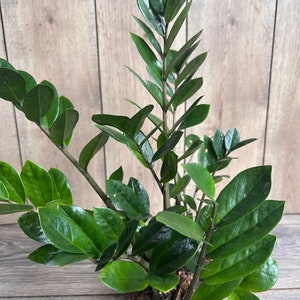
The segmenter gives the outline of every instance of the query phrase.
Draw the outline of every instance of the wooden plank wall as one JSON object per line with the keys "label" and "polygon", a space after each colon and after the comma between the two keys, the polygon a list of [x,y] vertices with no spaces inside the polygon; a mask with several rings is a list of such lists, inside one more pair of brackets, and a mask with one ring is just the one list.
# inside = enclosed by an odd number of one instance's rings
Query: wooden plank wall
{"label": "wooden plank wall", "polygon": [[[243,0],[239,1],[223,0],[194,0],[186,29],[181,35],[183,41],[200,29],[204,31],[198,52],[209,51],[209,56],[200,71],[205,83],[201,93],[205,95],[205,102],[213,105],[208,121],[197,129],[198,133],[211,135],[217,127],[224,131],[237,126],[243,139],[257,137],[258,141],[236,154],[241,158],[234,162],[230,176],[247,167],[265,163],[274,165],[272,197],[287,200],[285,213],[299,213],[298,189],[300,160],[300,147],[298,129],[300,104],[299,69],[300,63],[299,30],[300,2],[296,0]],[[143,106],[150,98],[124,66],[129,66],[145,75],[144,67],[130,39],[128,31],[140,32],[131,15],[139,15],[134,1],[52,0],[37,1],[33,0],[0,0],[1,10],[0,57],[8,58],[12,64],[33,74],[38,81],[46,79],[54,83],[60,93],[73,101],[81,116],[70,149],[77,157],[82,147],[98,132],[89,118],[99,112],[132,115],[136,110],[123,99],[133,99]],[[33,160],[46,168],[59,167],[69,178],[74,191],[76,204],[89,208],[101,203],[97,196],[85,181],[35,126],[26,121],[21,113],[14,110],[9,102],[0,102],[0,159],[8,162],[19,170],[26,159]],[[125,147],[109,142],[105,150],[95,157],[90,171],[103,186],[105,178],[122,164],[127,176],[138,177],[148,190],[150,198],[154,199],[153,212],[161,207],[157,186]],[[0,217],[1,223],[14,221],[14,217]]]}

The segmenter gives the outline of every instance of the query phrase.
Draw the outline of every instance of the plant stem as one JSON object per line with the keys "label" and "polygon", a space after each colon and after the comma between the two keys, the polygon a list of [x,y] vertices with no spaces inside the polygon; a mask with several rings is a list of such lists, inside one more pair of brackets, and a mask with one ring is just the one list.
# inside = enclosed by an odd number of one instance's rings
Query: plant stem
{"label": "plant stem", "polygon": [[184,299],[185,300],[191,300],[193,295],[197,288],[199,284],[199,282],[200,274],[203,269],[205,265],[206,252],[208,244],[211,238],[214,229],[215,223],[214,223],[216,215],[217,209],[217,205],[214,201],[213,204],[213,209],[211,217],[211,222],[209,230],[207,232],[206,236],[205,241],[202,246],[193,277],[191,284]]}
{"label": "plant stem", "polygon": [[[94,179],[89,173],[88,171],[81,167],[80,163],[73,156],[68,150],[59,145],[54,144],[56,145],[56,146],[68,159],[79,171],[86,179],[105,204],[108,208],[115,210],[117,210],[116,209],[109,198],[106,194],[97,183]],[[48,132],[38,124],[37,124],[44,134],[51,140]]]}

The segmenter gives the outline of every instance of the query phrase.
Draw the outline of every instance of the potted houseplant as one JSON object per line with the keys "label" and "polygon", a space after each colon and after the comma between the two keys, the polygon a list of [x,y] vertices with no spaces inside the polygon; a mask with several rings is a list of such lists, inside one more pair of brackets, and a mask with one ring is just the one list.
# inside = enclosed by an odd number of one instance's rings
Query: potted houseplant
{"label": "potted houseplant", "polygon": [[[201,103],[202,97],[197,95],[204,81],[196,73],[206,57],[206,52],[194,57],[193,53],[199,42],[201,31],[197,33],[178,49],[173,49],[173,44],[191,8],[192,1],[178,0],[138,0],[137,4],[144,20],[135,17],[146,38],[132,33],[131,37],[146,66],[150,79],[144,79],[131,68],[129,70],[153,98],[153,102],[143,107],[130,100],[137,110],[133,116],[98,114],[92,116],[93,121],[99,129],[99,133],[82,150],[78,159],[67,150],[80,115],[67,98],[59,96],[54,86],[46,80],[38,84],[28,72],[16,70],[7,60],[0,60],[0,98],[11,102],[31,121],[37,125],[85,177],[105,204],[106,208],[83,209],[73,204],[73,197],[67,178],[60,170],[53,168],[47,170],[31,161],[26,161],[20,174],[6,162],[0,162],[0,214],[25,212],[18,220],[19,227],[31,238],[44,244],[29,255],[29,259],[38,263],[63,266],[88,259],[94,263],[101,281],[110,287],[123,293],[130,293],[131,299],[138,292],[154,299],[259,299],[252,293],[270,289],[277,280],[278,272],[276,262],[270,257],[275,243],[275,237],[269,234],[281,219],[284,205],[282,201],[266,200],[271,187],[271,166],[258,166],[245,170],[238,174],[219,192],[217,183],[225,176],[220,174],[232,161],[232,152],[254,141],[250,139],[241,141],[238,131],[234,128],[224,133],[218,128],[212,137],[187,134],[187,130],[205,121],[209,111],[209,105]],[[151,173],[161,192],[163,210],[152,217],[150,208],[151,200],[142,184],[134,177],[124,184],[122,166],[107,178],[105,189],[99,186],[88,171],[92,159],[105,145],[109,138],[125,145],[140,162],[145,171]],[[186,148],[180,155],[177,147],[182,140]],[[183,113],[180,107],[187,106]]]}

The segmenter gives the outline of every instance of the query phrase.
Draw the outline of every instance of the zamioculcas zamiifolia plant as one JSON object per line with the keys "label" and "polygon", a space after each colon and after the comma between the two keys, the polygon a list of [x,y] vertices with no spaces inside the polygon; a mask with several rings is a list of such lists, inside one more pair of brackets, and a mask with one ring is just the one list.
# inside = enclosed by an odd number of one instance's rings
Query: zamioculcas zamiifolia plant
{"label": "zamioculcas zamiifolia plant", "polygon": [[[206,53],[192,55],[199,44],[200,30],[178,49],[174,49],[173,44],[191,8],[192,1],[180,0],[136,0],[142,18],[134,17],[146,39],[131,32],[131,37],[148,71],[149,79],[144,79],[132,69],[127,68],[152,97],[153,102],[143,107],[133,101],[127,105],[135,105],[136,113],[132,116],[100,114],[94,114],[91,118],[100,131],[82,150],[78,159],[67,150],[80,114],[67,98],[58,94],[54,86],[48,81],[37,82],[28,72],[16,70],[7,60],[0,60],[0,97],[10,102],[23,113],[28,120],[36,124],[86,178],[107,207],[95,208],[91,211],[75,206],[70,186],[67,179],[60,170],[53,168],[47,170],[31,161],[26,161],[20,174],[6,162],[0,162],[0,214],[25,212],[18,220],[19,226],[29,237],[42,243],[41,247],[29,254],[28,258],[38,263],[63,266],[88,259],[94,263],[100,280],[109,287],[122,293],[145,292],[154,299],[231,299],[260,299],[252,293],[270,289],[278,279],[277,263],[270,256],[277,238],[269,233],[281,220],[284,205],[282,201],[266,200],[271,188],[271,166],[256,166],[241,172],[219,191],[217,183],[225,176],[218,174],[230,165],[233,151],[255,141],[251,139],[241,141],[237,129],[229,129],[225,134],[218,128],[212,136],[191,134],[187,135],[185,131],[203,122],[208,115],[209,105],[201,103],[202,98],[197,95],[204,81],[195,74],[206,58]],[[100,187],[88,172],[92,157],[104,147],[109,138],[125,145],[140,162],[144,172],[150,172],[160,191],[164,209],[155,215],[151,215],[151,200],[141,182],[134,178],[124,183],[122,166],[107,178],[105,189]],[[185,150],[180,155],[177,146],[184,142]]]}

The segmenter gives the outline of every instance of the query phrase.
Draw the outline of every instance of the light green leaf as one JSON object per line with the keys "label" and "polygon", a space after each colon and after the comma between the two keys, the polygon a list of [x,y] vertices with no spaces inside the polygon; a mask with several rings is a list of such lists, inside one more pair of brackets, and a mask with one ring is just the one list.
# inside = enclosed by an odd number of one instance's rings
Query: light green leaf
{"label": "light green leaf", "polygon": [[35,207],[41,206],[45,206],[49,202],[53,200],[53,196],[52,181],[51,177],[47,171],[38,165],[28,160],[25,163],[21,172],[21,178],[25,187],[26,195]]}
{"label": "light green leaf", "polygon": [[257,300],[261,299],[259,298],[253,294],[249,292],[242,289],[238,288],[228,296],[228,300]]}
{"label": "light green leaf", "polygon": [[85,169],[87,169],[88,165],[91,160],[96,154],[99,151],[103,148],[109,138],[108,135],[102,132],[93,138],[82,150],[79,157],[79,162],[81,166]]}
{"label": "light green leaf", "polygon": [[0,179],[0,201],[5,200],[9,200],[9,196],[8,191],[5,186],[3,182]]}
{"label": "light green leaf", "polygon": [[157,221],[162,223],[173,229],[183,235],[198,242],[199,243],[203,241],[204,239],[204,234],[202,229],[199,224],[194,221],[188,217],[186,217],[171,211],[163,211],[159,213],[158,213],[156,217]]}
{"label": "light green leaf", "polygon": [[63,146],[63,147],[68,145],[74,129],[77,123],[79,118],[79,114],[76,110],[68,109],[58,116],[50,130],[50,138],[56,145]]}
{"label": "light green leaf", "polygon": [[146,279],[146,280],[150,286],[164,293],[166,293],[176,287],[179,282],[179,277],[175,274],[173,274],[157,275],[150,272],[147,276]]}
{"label": "light green leaf", "polygon": [[198,188],[207,196],[212,200],[214,200],[215,194],[215,185],[214,180],[212,176],[208,171],[207,169],[196,163],[191,163],[187,164],[183,165],[184,170],[188,173],[191,178],[195,183]]}
{"label": "light green leaf", "polygon": [[101,272],[99,278],[104,284],[113,289],[120,292],[125,293],[140,291],[145,289],[148,285],[146,281],[147,272],[141,266],[134,262],[130,261],[126,261],[116,260],[106,265]]}
{"label": "light green leaf", "polygon": [[33,209],[33,206],[30,205],[20,204],[2,203],[4,204],[0,204],[0,215],[3,215],[15,213],[19,212],[30,211]]}

